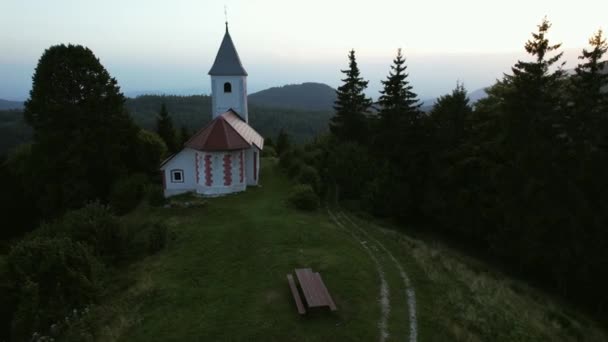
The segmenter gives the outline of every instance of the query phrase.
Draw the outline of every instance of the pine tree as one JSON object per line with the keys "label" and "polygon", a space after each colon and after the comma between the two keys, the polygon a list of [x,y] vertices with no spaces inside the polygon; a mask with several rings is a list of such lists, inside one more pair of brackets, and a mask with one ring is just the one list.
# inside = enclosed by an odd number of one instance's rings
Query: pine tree
{"label": "pine tree", "polygon": [[334,108],[336,112],[335,116],[330,120],[330,131],[334,136],[343,141],[347,141],[364,142],[367,137],[368,129],[367,116],[368,110],[372,103],[371,99],[365,96],[363,92],[367,87],[368,83],[360,75],[355,56],[355,50],[349,51],[349,69],[340,71],[347,76],[341,81],[345,82],[337,89],[337,97]]}
{"label": "pine tree", "polygon": [[169,153],[173,153],[177,152],[178,148],[178,143],[176,133],[170,116],[164,103],[162,103],[161,107],[156,123],[156,131],[158,135],[162,138],[166,145],[168,149]]}
{"label": "pine tree", "polygon": [[412,138],[417,134],[416,130],[420,128],[421,115],[420,106],[418,99],[407,79],[409,75],[405,72],[407,68],[400,48],[393,62],[386,80],[382,81],[383,86],[378,102],[380,105],[379,119],[375,136],[375,144],[377,152],[389,158],[394,157],[401,153],[402,145]]}
{"label": "pine tree", "polygon": [[510,87],[511,91],[507,92],[505,99],[505,108],[508,115],[507,122],[507,128],[510,142],[518,146],[513,148],[519,149],[521,144],[528,144],[533,139],[542,137],[549,140],[554,139],[562,133],[563,119],[559,114],[563,101],[563,93],[562,89],[565,73],[562,69],[565,62],[560,63],[558,69],[552,72],[549,69],[562,59],[563,51],[549,57],[547,55],[558,50],[562,44],[550,45],[547,35],[551,25],[545,17],[538,27],[538,33],[532,33],[532,38],[525,43],[525,50],[536,59],[530,62],[518,61],[512,69],[513,75],[505,75],[505,81]]}
{"label": "pine tree", "polygon": [[291,143],[290,142],[289,135],[284,131],[286,130],[282,129],[279,132],[277,139],[276,147],[276,151],[279,156],[288,151],[290,148]]}
{"label": "pine tree", "polygon": [[380,91],[381,95],[378,101],[381,107],[380,112],[380,119],[390,124],[399,123],[398,117],[405,116],[408,122],[419,120],[420,114],[419,109],[421,105],[416,94],[412,91],[413,87],[409,83],[407,79],[409,74],[405,72],[407,68],[405,64],[405,59],[402,54],[402,50],[398,48],[398,53],[391,66],[387,80],[382,81],[384,88]]}
{"label": "pine tree", "polygon": [[570,128],[573,138],[577,141],[581,142],[586,140],[597,144],[602,135],[606,134],[603,130],[608,119],[608,95],[606,87],[608,87],[607,61],[602,61],[603,56],[608,50],[608,45],[601,29],[599,30],[588,40],[592,50],[583,49],[582,54],[579,59],[585,61],[578,65],[575,70],[576,74],[572,78],[572,100],[573,104]]}
{"label": "pine tree", "polygon": [[439,97],[431,112],[431,119],[437,140],[441,142],[447,147],[454,146],[461,142],[465,137],[465,133],[467,129],[467,123],[473,111],[469,101],[466,89],[462,83],[457,83],[456,87],[451,94],[444,95]]}
{"label": "pine tree", "polygon": [[188,130],[187,126],[183,125],[182,125],[180,129],[179,141],[180,143],[180,148],[184,146],[186,142],[190,139],[191,135],[190,131]]}

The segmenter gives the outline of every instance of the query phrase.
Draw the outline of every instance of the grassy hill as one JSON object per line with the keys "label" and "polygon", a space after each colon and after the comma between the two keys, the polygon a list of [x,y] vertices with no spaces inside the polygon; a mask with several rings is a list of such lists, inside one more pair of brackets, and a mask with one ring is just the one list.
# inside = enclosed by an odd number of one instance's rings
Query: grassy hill
{"label": "grassy hill", "polygon": [[[262,186],[240,194],[211,199],[203,208],[154,208],[143,206],[123,219],[135,221],[155,219],[169,224],[172,237],[166,249],[133,265],[116,275],[106,291],[103,302],[92,309],[88,329],[99,341],[370,341],[606,341],[607,336],[581,314],[558,303],[522,283],[507,278],[481,262],[467,258],[435,242],[426,242],[359,217],[337,207],[306,213],[289,208],[285,203],[290,183],[279,171],[274,160],[266,159],[263,163]],[[284,275],[300,267],[310,267],[321,273],[338,307],[336,314],[321,310],[303,317],[297,313]]]}

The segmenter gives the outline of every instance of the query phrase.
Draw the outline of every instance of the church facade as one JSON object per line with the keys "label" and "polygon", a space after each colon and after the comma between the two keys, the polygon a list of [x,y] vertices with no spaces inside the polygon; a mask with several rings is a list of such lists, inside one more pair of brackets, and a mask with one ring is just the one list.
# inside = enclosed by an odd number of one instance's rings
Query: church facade
{"label": "church facade", "polygon": [[164,193],[166,197],[188,192],[193,192],[205,196],[216,196],[243,191],[249,186],[258,185],[260,176],[260,156],[264,143],[264,138],[250,126],[248,120],[247,91],[247,73],[243,67],[226,25],[226,31],[213,65],[209,72],[211,78],[212,100],[212,121],[198,131],[185,143],[184,148],[164,161],[161,165]]}

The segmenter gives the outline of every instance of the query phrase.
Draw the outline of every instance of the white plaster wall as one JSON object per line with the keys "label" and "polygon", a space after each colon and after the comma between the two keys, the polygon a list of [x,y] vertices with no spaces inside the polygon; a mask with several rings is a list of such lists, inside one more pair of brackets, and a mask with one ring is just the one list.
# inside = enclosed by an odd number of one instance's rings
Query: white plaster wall
{"label": "white plaster wall", "polygon": [[[260,172],[259,174],[260,168],[260,151],[257,147],[253,146],[250,149],[246,150],[245,156],[246,168],[246,173],[247,185],[259,185]],[[254,156],[254,152],[257,152],[257,179],[254,179],[254,162],[253,160]]]}
{"label": "white plaster wall", "polygon": [[[225,194],[243,191],[246,189],[246,182],[240,183],[240,171],[239,167],[240,157],[240,151],[222,151],[218,152],[209,152],[205,153],[212,156],[211,160],[212,174],[212,186],[205,186],[205,178],[204,163],[203,161],[200,167],[200,183],[197,188],[197,192],[206,196],[217,196]],[[230,186],[224,186],[224,170],[223,159],[226,154],[230,155],[232,160],[231,165],[232,182]]]}
{"label": "white plaster wall", "polygon": [[[196,151],[192,149],[186,148],[173,157],[171,160],[161,167],[161,170],[164,171],[164,183],[166,187],[164,193],[166,197],[182,193],[196,190],[195,159],[195,155]],[[183,170],[184,182],[177,183],[171,182],[171,170],[175,169],[179,169]]]}
{"label": "white plaster wall", "polygon": [[[212,118],[215,118],[219,115],[227,111],[231,108],[237,112],[247,123],[248,121],[247,90],[247,85],[246,76],[211,76],[212,98]],[[232,86],[232,93],[224,93],[224,83],[230,82]]]}

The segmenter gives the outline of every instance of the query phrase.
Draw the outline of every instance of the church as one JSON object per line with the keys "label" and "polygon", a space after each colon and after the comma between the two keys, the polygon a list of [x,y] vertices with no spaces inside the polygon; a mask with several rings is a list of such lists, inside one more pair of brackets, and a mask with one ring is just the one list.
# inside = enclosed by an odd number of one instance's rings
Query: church
{"label": "church", "polygon": [[215,196],[244,191],[247,186],[255,186],[259,184],[260,174],[260,156],[264,143],[263,137],[248,124],[247,85],[247,74],[241,62],[228,30],[228,26],[226,22],[226,30],[218,52],[209,73],[211,79],[212,99],[212,121],[202,128],[187,141],[181,151],[171,156],[162,163],[160,169],[162,174],[164,194],[168,197],[187,192],[192,192],[205,196]]}

